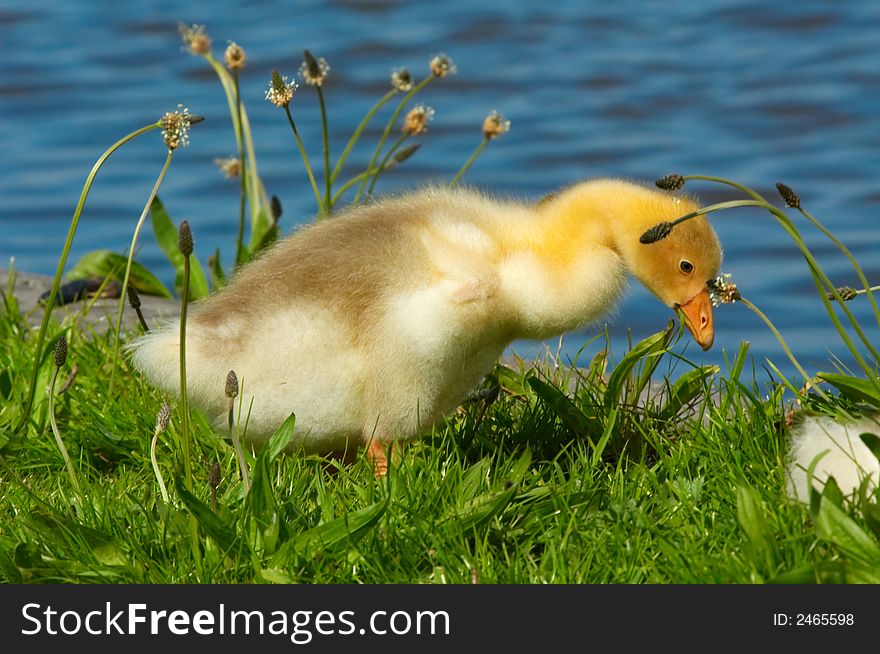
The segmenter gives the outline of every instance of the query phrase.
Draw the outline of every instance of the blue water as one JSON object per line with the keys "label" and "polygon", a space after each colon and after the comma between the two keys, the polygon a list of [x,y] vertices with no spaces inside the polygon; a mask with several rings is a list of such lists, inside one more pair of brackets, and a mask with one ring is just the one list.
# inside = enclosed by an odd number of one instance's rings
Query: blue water
{"label": "blue water", "polygon": [[[231,38],[249,53],[241,88],[252,120],[260,170],[268,191],[282,200],[284,232],[311,220],[314,201],[282,112],[262,100],[271,69],[294,74],[306,47],[331,62],[327,88],[333,154],[337,154],[362,115],[386,89],[390,69],[404,65],[421,78],[431,54],[446,51],[457,63],[460,74],[431,84],[420,99],[436,109],[436,118],[417,156],[382,179],[382,192],[449,178],[478,142],[482,117],[496,108],[512,121],[512,131],[487,149],[465,180],[503,194],[533,199],[574,180],[598,176],[620,176],[651,180],[669,172],[710,174],[734,178],[776,199],[773,183],[782,180],[799,191],[805,205],[851,247],[871,280],[880,283],[880,193],[877,176],[880,158],[880,3],[870,0],[833,3],[796,1],[606,2],[566,0],[551,2],[396,2],[380,0],[336,2],[76,2],[0,2],[0,34],[5,58],[0,71],[0,167],[0,267],[14,255],[17,269],[52,274],[84,179],[96,158],[112,141],[183,103],[207,120],[193,129],[191,145],[177,155],[160,194],[175,221],[190,220],[202,259],[219,246],[228,264],[237,223],[238,186],[218,173],[212,159],[233,154],[235,147],[222,88],[205,61],[181,51],[177,21],[206,23],[218,56]],[[822,308],[800,255],[769,215],[743,209],[712,219],[725,247],[725,265],[745,295],[768,313],[808,370],[827,369],[832,355],[848,358]],[[121,149],[97,177],[70,261],[95,248],[123,250],[165,154],[157,132]],[[742,305],[722,306],[716,312],[716,348],[705,355],[689,344],[685,354],[700,362],[723,362],[723,352],[750,340],[758,365],[765,357],[790,370],[772,334]],[[661,328],[671,313],[635,283],[609,325],[616,349],[622,349],[628,326],[637,340]],[[315,164],[320,168],[320,131],[314,94],[303,87],[294,104],[298,125]],[[834,247],[810,230],[806,239],[831,277],[841,284],[856,284],[851,268]],[[148,233],[138,259],[170,284],[172,271]],[[367,160],[384,121],[377,121],[351,159],[347,171],[356,173]],[[713,184],[692,184],[705,203],[730,198],[732,193]],[[875,343],[879,334],[864,298],[851,305]],[[562,351],[572,354],[584,343],[591,331],[566,337]],[[515,351],[531,356],[543,346],[519,342]]]}

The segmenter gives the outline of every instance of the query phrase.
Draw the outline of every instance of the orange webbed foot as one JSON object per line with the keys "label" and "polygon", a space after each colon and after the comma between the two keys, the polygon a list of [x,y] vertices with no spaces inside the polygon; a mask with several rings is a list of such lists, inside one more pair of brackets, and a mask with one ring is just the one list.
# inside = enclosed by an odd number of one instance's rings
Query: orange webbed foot
{"label": "orange webbed foot", "polygon": [[388,452],[390,448],[393,461],[398,461],[402,447],[398,442],[386,443],[373,437],[366,445],[366,453],[377,479],[380,479],[386,476],[389,468]]}

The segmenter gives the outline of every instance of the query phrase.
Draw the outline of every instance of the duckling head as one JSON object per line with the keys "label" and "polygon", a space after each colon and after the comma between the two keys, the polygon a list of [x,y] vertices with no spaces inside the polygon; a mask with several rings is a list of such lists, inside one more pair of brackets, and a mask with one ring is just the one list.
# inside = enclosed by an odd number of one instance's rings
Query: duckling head
{"label": "duckling head", "polygon": [[[706,281],[716,277],[722,256],[719,240],[704,215],[677,224],[665,237],[650,243],[641,242],[642,235],[655,226],[673,221],[700,208],[698,202],[689,196],[670,193],[625,180],[613,179],[597,179],[579,183],[542,201],[537,209],[547,217],[546,224],[552,227],[553,239],[545,239],[553,255],[578,253],[584,244],[592,250],[598,243],[609,248],[619,257],[625,269],[633,275],[667,306],[683,313],[685,324],[699,345],[706,351],[712,346],[714,339],[712,306]],[[595,275],[591,281],[592,287],[597,287]]]}
{"label": "duckling head", "polygon": [[[686,326],[697,343],[705,350],[711,349],[714,339],[712,306],[706,281],[716,277],[721,263],[722,251],[716,234],[705,217],[701,217],[678,224],[667,237],[656,242],[629,247],[630,265],[634,275],[659,299],[674,310],[684,313]],[[696,204],[688,198],[669,198],[671,204],[666,203],[657,214],[667,214],[656,222],[670,221],[697,208]]]}

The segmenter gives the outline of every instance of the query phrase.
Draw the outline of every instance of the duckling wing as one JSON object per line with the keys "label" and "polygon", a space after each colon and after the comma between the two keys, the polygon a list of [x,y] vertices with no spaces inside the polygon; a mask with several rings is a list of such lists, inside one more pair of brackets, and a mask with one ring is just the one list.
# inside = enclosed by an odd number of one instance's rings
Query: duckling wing
{"label": "duckling wing", "polygon": [[475,225],[464,222],[445,222],[438,225],[429,225],[421,230],[420,239],[426,253],[431,275],[448,301],[456,305],[480,303],[490,300],[496,294],[498,287],[498,274],[493,261],[496,257],[495,245],[485,232]]}

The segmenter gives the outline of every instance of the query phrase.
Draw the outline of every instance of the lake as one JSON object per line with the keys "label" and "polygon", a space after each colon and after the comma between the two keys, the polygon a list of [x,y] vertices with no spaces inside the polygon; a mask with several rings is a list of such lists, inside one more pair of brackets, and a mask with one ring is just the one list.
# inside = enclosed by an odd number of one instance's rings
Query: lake
{"label": "lake", "polygon": [[[876,179],[880,161],[880,4],[873,0],[838,3],[709,0],[701,2],[396,2],[380,0],[337,2],[76,2],[0,2],[0,30],[6,61],[0,73],[0,136],[5,152],[0,163],[0,268],[14,256],[16,269],[52,275],[85,176],[102,151],[120,137],[182,103],[207,120],[192,129],[191,145],[177,153],[160,195],[175,221],[190,220],[202,260],[218,246],[229,263],[237,225],[239,187],[218,172],[213,160],[236,152],[226,102],[218,79],[204,60],[182,51],[176,23],[205,23],[219,57],[229,39],[241,44],[249,56],[240,87],[252,121],[258,162],[265,185],[283,203],[282,231],[313,219],[314,200],[283,112],[263,100],[272,68],[293,76],[307,48],[331,64],[326,90],[334,159],[363,115],[387,89],[391,69],[405,66],[421,79],[433,53],[449,53],[459,74],[433,83],[417,98],[437,111],[418,155],[381,179],[382,193],[449,179],[478,143],[483,116],[495,108],[512,121],[511,132],[489,146],[464,179],[468,183],[508,196],[534,200],[561,186],[586,177],[611,176],[650,180],[671,172],[725,176],[754,187],[781,205],[773,185],[781,180],[798,191],[805,206],[851,248],[871,281],[880,283],[880,188]],[[773,320],[809,372],[829,368],[832,355],[849,360],[821,305],[801,255],[768,214],[744,208],[711,219],[726,249],[723,270],[732,273],[742,292]],[[156,132],[122,148],[101,172],[89,198],[70,261],[97,247],[123,251],[165,155],[161,137]],[[742,305],[728,305],[716,311],[716,347],[707,354],[683,339],[677,349],[695,362],[723,364],[725,355],[747,339],[759,368],[767,357],[787,372],[792,370],[770,331]],[[636,340],[661,329],[672,314],[636,283],[608,323],[615,352],[623,351],[628,327]],[[840,285],[858,283],[850,265],[830,242],[791,213],[826,272]],[[292,107],[313,163],[320,171],[321,133],[314,91],[302,85]],[[138,258],[170,286],[173,272],[148,232]],[[385,122],[377,119],[367,131],[341,179],[362,170]],[[691,181],[687,187],[707,203],[735,196],[719,185]],[[879,332],[865,298],[850,305],[875,343]],[[597,329],[565,337],[562,354],[572,356]],[[527,357],[543,351],[543,344],[516,343],[513,350]]]}

